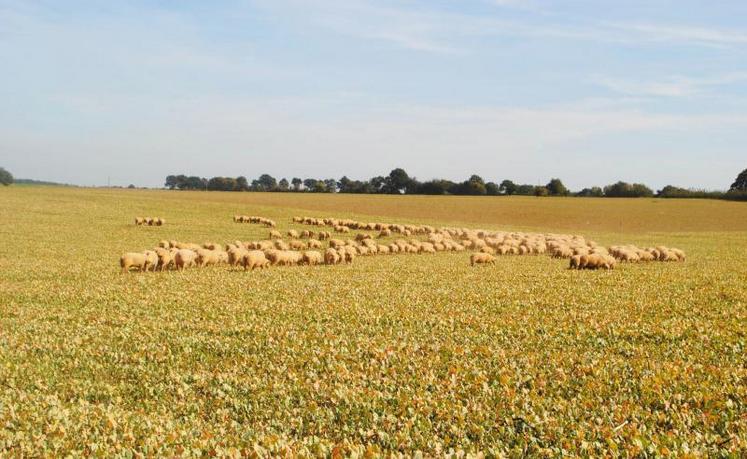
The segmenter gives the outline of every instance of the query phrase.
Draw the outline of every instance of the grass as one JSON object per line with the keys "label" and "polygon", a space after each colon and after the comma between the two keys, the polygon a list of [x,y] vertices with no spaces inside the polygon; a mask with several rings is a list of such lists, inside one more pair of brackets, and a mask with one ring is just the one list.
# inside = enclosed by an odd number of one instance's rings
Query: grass
{"label": "grass", "polygon": [[[327,456],[397,452],[441,455],[451,451],[503,456],[741,456],[747,447],[747,205],[720,201],[350,196],[166,192],[33,187],[0,189],[0,448],[0,456],[189,456],[290,455]],[[504,257],[493,267],[469,268],[467,253],[358,258],[353,266],[276,268],[250,273],[219,267],[180,272],[119,275],[118,258],[123,251],[151,248],[160,239],[221,242],[264,238],[266,229],[230,221],[235,212],[276,218],[282,230],[302,227],[289,224],[293,215],[350,217],[368,221],[409,222],[581,233],[602,243],[664,244],[687,251],[688,262],[623,265],[613,272],[569,271],[564,261],[541,257]],[[168,219],[165,227],[134,227],[132,218],[147,214]]]}

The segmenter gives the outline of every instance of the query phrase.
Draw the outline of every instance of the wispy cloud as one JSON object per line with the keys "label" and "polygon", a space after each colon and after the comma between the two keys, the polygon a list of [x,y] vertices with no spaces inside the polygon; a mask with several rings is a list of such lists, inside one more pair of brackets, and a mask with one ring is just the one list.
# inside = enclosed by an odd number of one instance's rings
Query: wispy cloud
{"label": "wispy cloud", "polygon": [[477,36],[488,37],[505,36],[532,39],[558,39],[641,45],[656,43],[674,45],[720,46],[738,46],[747,43],[747,33],[740,30],[696,26],[685,24],[647,23],[623,23],[588,20],[570,17],[562,21],[553,21],[553,15],[533,14],[540,11],[535,3],[524,0],[485,0],[492,4],[501,7],[515,7],[531,13],[527,17],[507,19],[498,13],[501,8],[496,8],[496,15],[481,16],[423,6],[417,2],[401,5],[363,0],[340,1],[336,0],[255,0],[255,4],[265,9],[287,17],[302,15],[303,22],[316,25],[337,33],[358,38],[385,41],[402,48],[418,51],[438,53],[452,53],[469,51],[461,42],[464,38]]}
{"label": "wispy cloud", "polygon": [[672,76],[658,81],[635,80],[627,78],[618,78],[602,77],[595,79],[596,83],[618,93],[633,96],[678,97],[692,96],[706,92],[710,89],[715,87],[747,81],[747,72],[733,72],[720,75],[701,77]]}

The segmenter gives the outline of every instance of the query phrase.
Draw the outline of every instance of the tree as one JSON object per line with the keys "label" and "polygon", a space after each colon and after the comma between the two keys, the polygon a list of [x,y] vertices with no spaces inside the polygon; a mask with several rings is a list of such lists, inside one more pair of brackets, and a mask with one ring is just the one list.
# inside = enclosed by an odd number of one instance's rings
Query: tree
{"label": "tree", "polygon": [[411,180],[409,176],[404,169],[400,168],[394,168],[390,173],[386,180],[387,193],[396,194],[400,194],[404,191],[410,186]]}
{"label": "tree", "polygon": [[294,177],[293,179],[292,177],[291,183],[293,187],[294,191],[300,191],[300,188],[303,183],[303,182],[300,178],[296,177]]}
{"label": "tree", "polygon": [[577,196],[582,197],[600,197],[604,196],[604,194],[603,190],[599,187],[595,186],[596,187],[582,189],[581,191],[577,193]]}
{"label": "tree", "polygon": [[509,196],[515,194],[517,190],[517,185],[513,182],[510,180],[503,180],[499,186],[499,190],[504,194]]}
{"label": "tree", "polygon": [[418,194],[433,195],[441,195],[448,194],[449,190],[456,185],[452,182],[447,180],[435,179],[420,183],[417,192]]}
{"label": "tree", "polygon": [[734,182],[731,186],[729,192],[747,192],[747,168],[738,175]]}
{"label": "tree", "polygon": [[534,185],[526,184],[520,184],[522,185],[517,185],[515,191],[515,195],[529,196],[534,195],[536,187]]}
{"label": "tree", "polygon": [[4,186],[8,186],[14,183],[14,178],[12,174],[4,168],[0,167],[0,183]]}
{"label": "tree", "polygon": [[566,196],[569,194],[569,190],[565,186],[562,181],[558,178],[553,178],[545,187],[550,195],[555,196]]}
{"label": "tree", "polygon": [[547,187],[541,186],[536,186],[533,191],[534,195],[538,197],[547,196],[549,195],[549,191]]}
{"label": "tree", "polygon": [[377,176],[372,178],[369,182],[370,183],[370,187],[373,193],[386,193],[387,179],[381,176]]}
{"label": "tree", "polygon": [[317,183],[317,179],[309,178],[308,178],[303,181],[303,183],[305,191],[313,191]]}
{"label": "tree", "polygon": [[276,179],[268,174],[262,174],[256,181],[260,191],[273,191],[277,188],[277,184]]}
{"label": "tree", "polygon": [[136,188],[134,184],[129,184],[127,188],[130,189],[134,189]]}
{"label": "tree", "polygon": [[244,176],[240,176],[235,179],[235,190],[238,191],[248,191],[250,187],[246,177]]}
{"label": "tree", "polygon": [[282,178],[278,183],[278,189],[281,191],[288,191],[289,189],[289,183],[287,179],[286,178]]}
{"label": "tree", "polygon": [[607,197],[649,197],[653,196],[653,191],[649,188],[642,184],[638,184],[636,183],[632,184],[621,181],[604,187],[604,195]]}
{"label": "tree", "polygon": [[176,188],[178,184],[177,176],[173,175],[170,175],[166,177],[165,186],[166,187],[172,190]]}
{"label": "tree", "polygon": [[477,175],[472,175],[468,180],[451,188],[451,192],[454,194],[463,195],[485,195],[487,192],[483,179]]}
{"label": "tree", "polygon": [[493,182],[489,182],[485,184],[486,192],[486,194],[492,196],[496,196],[500,194],[500,190],[499,185]]}

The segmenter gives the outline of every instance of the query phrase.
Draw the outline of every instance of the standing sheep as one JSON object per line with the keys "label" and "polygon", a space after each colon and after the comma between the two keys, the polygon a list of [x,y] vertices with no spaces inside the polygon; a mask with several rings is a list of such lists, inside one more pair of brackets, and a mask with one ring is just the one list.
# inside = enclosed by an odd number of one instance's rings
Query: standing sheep
{"label": "standing sheep", "polygon": [[187,268],[195,265],[197,256],[197,253],[192,250],[188,249],[179,249],[176,253],[174,258],[175,262],[176,269],[182,271]]}
{"label": "standing sheep", "polygon": [[123,254],[120,258],[120,265],[122,269],[122,273],[127,273],[132,267],[136,268],[140,271],[144,271],[147,265],[146,256],[141,253],[137,253],[130,252]]}
{"label": "standing sheep", "polygon": [[477,264],[495,264],[495,257],[490,254],[482,252],[478,252],[480,253],[475,253],[471,255],[470,260],[470,266],[474,266]]}

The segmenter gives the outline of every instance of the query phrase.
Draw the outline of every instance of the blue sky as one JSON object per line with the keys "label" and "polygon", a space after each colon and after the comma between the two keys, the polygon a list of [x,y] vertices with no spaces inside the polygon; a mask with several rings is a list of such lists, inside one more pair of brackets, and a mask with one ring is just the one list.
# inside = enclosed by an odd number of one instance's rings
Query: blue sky
{"label": "blue sky", "polygon": [[522,183],[543,183],[558,175],[573,189],[621,180],[640,181],[658,188],[667,184],[710,189],[725,189],[747,164],[747,1],[462,0],[458,1],[291,0],[197,1],[0,1],[0,164],[18,176],[91,185],[105,184],[159,186],[169,173],[255,177],[265,172],[279,177],[368,178],[401,166],[421,180],[437,177],[461,180],[476,172],[489,181],[509,178]]}

